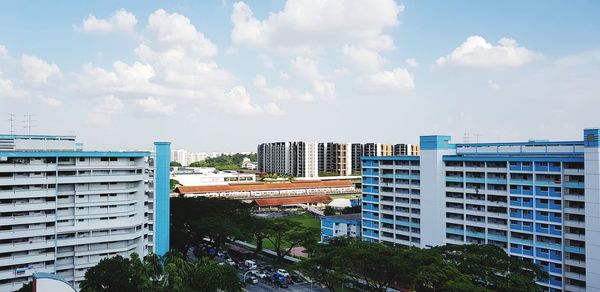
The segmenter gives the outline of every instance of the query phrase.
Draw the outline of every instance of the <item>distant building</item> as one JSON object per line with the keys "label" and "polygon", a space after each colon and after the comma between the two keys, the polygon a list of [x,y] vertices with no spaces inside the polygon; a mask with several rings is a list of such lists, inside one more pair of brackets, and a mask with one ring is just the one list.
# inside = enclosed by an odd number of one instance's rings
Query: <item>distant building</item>
{"label": "distant building", "polygon": [[171,179],[177,180],[181,185],[186,186],[216,185],[223,185],[234,182],[242,182],[249,183],[256,182],[256,175],[251,173],[239,173],[235,171],[218,171],[214,168],[210,167],[177,167],[171,173]]}
{"label": "distant building", "polygon": [[400,155],[418,155],[418,146],[409,144],[390,144],[370,143],[362,144],[358,143],[310,142],[297,141],[295,142],[285,142],[263,143],[257,146],[258,170],[263,172],[294,176],[295,177],[308,177],[312,178],[319,177],[319,173],[329,175],[349,176],[354,172],[360,172],[361,168],[361,156],[391,156],[397,153],[405,153]]}
{"label": "distant building", "polygon": [[362,202],[362,239],[375,242],[424,248],[449,244],[488,244],[500,247],[510,255],[523,260],[539,264],[541,268],[549,273],[549,278],[539,283],[548,291],[600,291],[600,129],[585,129],[581,141],[541,141],[452,144],[449,136],[420,136],[420,156],[363,157]]}
{"label": "distant building", "polygon": [[273,210],[292,209],[296,209],[299,207],[307,209],[309,208],[318,209],[323,209],[327,203],[331,202],[331,197],[326,195],[315,195],[311,196],[294,196],[290,197],[268,198],[255,199],[251,202],[259,211]]}
{"label": "distant building", "polygon": [[330,241],[335,237],[344,237],[361,238],[361,216],[360,212],[355,214],[344,214],[340,215],[328,216],[321,217],[321,242],[326,243]]}

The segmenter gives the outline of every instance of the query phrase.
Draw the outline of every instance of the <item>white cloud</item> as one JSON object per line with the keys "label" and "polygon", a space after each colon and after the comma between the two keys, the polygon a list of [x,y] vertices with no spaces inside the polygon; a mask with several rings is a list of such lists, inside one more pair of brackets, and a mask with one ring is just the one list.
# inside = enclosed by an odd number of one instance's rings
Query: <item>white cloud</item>
{"label": "white cloud", "polygon": [[41,95],[37,97],[45,104],[52,107],[56,107],[62,105],[62,101],[59,100],[55,98],[43,96],[42,97]]}
{"label": "white cloud", "polygon": [[163,115],[169,115],[173,113],[175,109],[175,105],[171,104],[166,104],[158,98],[153,97],[149,97],[145,99],[139,99],[134,102],[141,107],[144,112],[152,114]]}
{"label": "white cloud", "polygon": [[290,78],[289,74],[285,72],[280,72],[279,77],[280,79],[284,81],[288,81]]}
{"label": "white cloud", "polygon": [[270,115],[282,115],[285,113],[274,103],[267,103],[264,107],[265,112]]}
{"label": "white cloud", "polygon": [[518,67],[527,63],[543,58],[542,54],[518,45],[515,40],[507,38],[503,38],[498,41],[498,45],[489,44],[482,36],[471,36],[461,45],[445,57],[440,57],[436,62],[439,67],[448,66],[492,69]]}
{"label": "white cloud", "polygon": [[400,91],[409,90],[414,88],[414,77],[405,69],[397,68],[390,71],[382,71],[365,76],[362,84],[363,88],[362,89],[367,92],[379,94],[386,94]]}
{"label": "white cloud", "polygon": [[[318,2],[298,0],[287,0],[282,11],[271,13],[267,19],[259,20],[255,17],[250,7],[245,2],[238,2],[234,4],[231,19],[234,25],[232,32],[232,40],[236,43],[273,49],[282,48],[304,50],[309,49],[311,45],[321,46],[334,45],[364,40],[372,40],[379,37],[384,28],[398,25],[397,15],[405,8],[392,0],[335,0]],[[389,39],[382,39],[376,45],[385,45]]]}
{"label": "white cloud", "polygon": [[336,97],[335,88],[335,84],[331,82],[320,80],[317,80],[313,81],[313,87],[316,93],[321,97],[329,99],[332,99]]}
{"label": "white cloud", "polygon": [[354,65],[357,69],[362,71],[369,72],[373,72],[379,70],[383,61],[381,56],[376,52],[372,50],[365,48],[355,46],[345,45],[342,51],[343,55],[349,59]]}
{"label": "white cloud", "polygon": [[497,90],[501,88],[500,87],[498,84],[491,80],[488,80],[487,83],[488,87],[493,90]]}
{"label": "white cloud", "polygon": [[12,98],[16,98],[23,97],[27,95],[27,92],[23,90],[15,88],[11,80],[2,77],[2,73],[0,71],[0,98],[5,97]]}
{"label": "white cloud", "polygon": [[100,127],[107,127],[113,124],[114,117],[124,112],[124,106],[122,101],[113,95],[109,95],[103,97],[101,101],[97,103],[92,112],[88,114],[88,121],[93,124]]}
{"label": "white cloud", "polygon": [[6,47],[2,45],[0,45],[0,59],[5,58],[9,57],[8,56],[8,51]]}
{"label": "white cloud", "polygon": [[406,64],[410,67],[415,68],[419,66],[418,62],[414,58],[410,58],[405,60]]}
{"label": "white cloud", "polygon": [[302,92],[292,88],[288,88],[281,86],[275,86],[273,87],[269,87],[263,88],[264,94],[271,98],[279,100],[296,100],[300,101],[309,102],[314,101],[315,97],[311,93],[307,92]]}
{"label": "white cloud", "polygon": [[50,64],[45,61],[34,56],[27,55],[23,55],[21,59],[21,64],[24,71],[24,80],[29,83],[33,85],[40,85],[48,83],[48,79],[52,77],[57,77],[61,76],[61,72],[59,68],[56,64]]}
{"label": "white cloud", "polygon": [[97,19],[94,15],[90,14],[87,18],[83,20],[81,26],[75,26],[75,30],[91,33],[103,33],[121,31],[131,32],[134,31],[137,21],[136,16],[132,13],[124,9],[120,9],[113,14],[110,18],[106,19]]}
{"label": "white cloud", "polygon": [[262,74],[261,76],[260,74],[255,77],[254,82],[253,82],[255,87],[262,88],[266,86],[267,84],[266,79]]}
{"label": "white cloud", "polygon": [[[176,108],[187,109],[193,106],[215,106],[229,113],[242,115],[271,114],[274,110],[266,111],[266,105],[253,103],[249,95],[236,76],[220,68],[212,58],[217,54],[218,48],[198,30],[187,17],[177,13],[170,13],[160,9],[149,15],[145,38],[134,50],[137,60],[131,62],[115,61],[110,69],[99,68],[89,64],[84,65],[78,77],[78,84],[83,93],[94,96],[109,94],[120,94],[136,100],[136,104],[149,112],[168,113]],[[168,104],[159,112],[160,103],[168,99]]]}

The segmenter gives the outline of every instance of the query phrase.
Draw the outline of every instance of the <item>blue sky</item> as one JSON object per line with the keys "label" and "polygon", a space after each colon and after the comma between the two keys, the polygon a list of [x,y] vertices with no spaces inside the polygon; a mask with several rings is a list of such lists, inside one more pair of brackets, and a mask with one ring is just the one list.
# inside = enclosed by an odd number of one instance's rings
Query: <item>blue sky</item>
{"label": "blue sky", "polygon": [[[594,1],[396,1],[388,0],[264,1],[189,1],[7,2],[0,3],[0,113],[35,114],[37,133],[76,134],[91,148],[147,148],[153,140],[171,140],[174,147],[198,151],[251,151],[258,142],[281,140],[329,140],[355,142],[416,143],[420,134],[451,134],[456,142],[462,142],[463,133],[481,134],[480,141],[543,139],[580,139],[584,127],[600,126],[596,110],[600,104],[600,2]],[[2,122],[0,132],[9,131],[8,122]],[[18,122],[16,131],[25,132]]]}

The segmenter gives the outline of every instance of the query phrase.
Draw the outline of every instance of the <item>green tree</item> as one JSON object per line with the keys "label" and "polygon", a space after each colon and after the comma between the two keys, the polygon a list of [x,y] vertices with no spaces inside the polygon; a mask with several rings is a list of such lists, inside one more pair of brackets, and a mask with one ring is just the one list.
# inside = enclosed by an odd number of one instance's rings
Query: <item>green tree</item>
{"label": "green tree", "polygon": [[187,198],[175,197],[171,199],[171,243],[172,247],[184,253],[191,247],[196,247],[198,244],[206,242],[205,238],[210,239],[210,244],[223,249],[226,243],[230,242],[239,238],[248,238],[252,232],[247,227],[248,221],[251,217],[250,211],[251,205],[238,200],[234,200],[211,198]]}
{"label": "green tree", "polygon": [[180,182],[178,180],[174,179],[170,179],[170,191],[172,192],[174,191],[176,187],[180,185]]}
{"label": "green tree", "polygon": [[23,285],[20,289],[15,291],[16,292],[32,292],[33,290],[32,282],[28,282],[28,283]]}
{"label": "green tree", "polygon": [[171,167],[180,167],[182,166],[181,163],[180,163],[176,161],[171,161],[170,164]]}
{"label": "green tree", "polygon": [[293,248],[301,246],[308,247],[316,243],[315,237],[316,239],[320,232],[318,229],[304,226],[298,222],[283,218],[279,218],[271,221],[271,223],[268,229],[266,239],[272,244],[277,255],[277,258],[280,262],[284,257],[290,253]]}
{"label": "green tree", "polygon": [[329,216],[337,214],[336,213],[336,212],[334,208],[330,206],[326,206],[324,210],[324,213],[322,213],[326,216]]}
{"label": "green tree", "polygon": [[201,261],[196,264],[191,272],[190,283],[191,288],[197,291],[215,291],[234,292],[243,291],[243,286],[238,276],[237,270],[228,265],[220,265],[213,261]]}
{"label": "green tree", "polygon": [[80,285],[81,291],[86,292],[105,291],[109,292],[128,291],[135,291],[139,288],[135,285],[141,281],[138,279],[134,279],[135,275],[134,275],[130,264],[130,260],[118,255],[117,256],[103,259],[95,266],[87,270],[85,274],[85,279]]}
{"label": "green tree", "polygon": [[548,277],[547,273],[540,269],[538,265],[517,259],[508,255],[505,251],[498,247],[490,245],[463,245],[459,246],[449,245],[448,246],[438,247],[434,249],[441,254],[445,260],[453,264],[462,273],[472,278],[473,282],[485,288],[496,291],[540,291],[541,287],[535,283],[536,279],[544,280]]}

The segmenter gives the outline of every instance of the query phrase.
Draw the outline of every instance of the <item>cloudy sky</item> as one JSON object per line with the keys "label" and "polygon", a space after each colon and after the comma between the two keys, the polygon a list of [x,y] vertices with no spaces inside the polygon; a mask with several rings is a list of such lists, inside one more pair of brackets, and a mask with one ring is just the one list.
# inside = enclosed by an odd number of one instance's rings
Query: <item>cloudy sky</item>
{"label": "cloudy sky", "polygon": [[8,113],[16,113],[15,131],[26,134],[22,115],[33,114],[36,121],[31,133],[75,134],[90,148],[128,149],[147,148],[155,140],[171,140],[174,147],[197,151],[248,151],[261,141],[294,140],[374,141],[388,143],[416,143],[423,134],[451,134],[456,142],[462,142],[464,133],[479,134],[479,142],[537,139],[581,139],[583,127],[600,126],[600,1],[447,1],[339,0],[317,1],[298,0],[216,1],[99,1],[95,2],[51,1],[2,1],[0,10],[0,132],[9,132]]}

